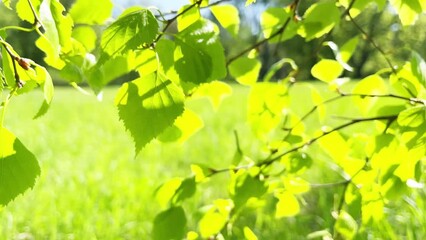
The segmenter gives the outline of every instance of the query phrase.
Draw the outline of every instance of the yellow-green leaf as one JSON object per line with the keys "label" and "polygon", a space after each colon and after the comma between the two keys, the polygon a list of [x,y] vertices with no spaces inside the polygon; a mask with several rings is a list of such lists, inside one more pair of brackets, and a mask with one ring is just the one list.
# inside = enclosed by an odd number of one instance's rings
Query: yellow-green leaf
{"label": "yellow-green leaf", "polygon": [[252,85],[257,82],[259,74],[261,68],[261,64],[259,60],[255,59],[251,59],[246,57],[241,57],[234,61],[229,65],[229,70],[232,76],[235,77],[238,82],[244,85]]}
{"label": "yellow-green leaf", "polygon": [[191,25],[199,20],[201,16],[200,17],[200,12],[198,7],[191,5],[186,5],[182,7],[181,7],[179,11],[178,12],[179,16],[177,19],[177,23],[178,31],[182,31]]}
{"label": "yellow-green leaf", "polygon": [[231,5],[217,5],[210,8],[211,11],[215,17],[222,26],[224,28],[233,36],[236,37],[238,34],[240,22],[239,13],[238,9],[235,6]]}
{"label": "yellow-green leaf", "polygon": [[311,74],[316,78],[327,83],[329,83],[336,79],[342,74],[343,70],[343,69],[342,65],[338,62],[334,60],[326,59],[322,59],[313,66],[311,70]]}
{"label": "yellow-green leaf", "polygon": [[300,211],[300,205],[297,199],[292,193],[286,191],[277,195],[278,201],[276,205],[276,209],[275,216],[277,218],[287,217],[291,217],[297,215]]}

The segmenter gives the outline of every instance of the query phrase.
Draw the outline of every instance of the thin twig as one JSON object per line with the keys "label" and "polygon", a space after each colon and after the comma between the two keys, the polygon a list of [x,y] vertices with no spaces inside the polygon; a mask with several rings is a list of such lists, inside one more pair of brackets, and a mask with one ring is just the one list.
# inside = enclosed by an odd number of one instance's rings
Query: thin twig
{"label": "thin twig", "polygon": [[330,130],[326,131],[325,131],[320,135],[311,139],[300,145],[292,148],[271,158],[268,158],[258,163],[257,166],[262,167],[266,167],[285,156],[291,153],[299,151],[299,150],[308,146],[314,143],[320,139],[332,133],[356,124],[358,123],[371,121],[382,120],[390,120],[395,119],[399,116],[397,115],[392,115],[388,116],[382,116],[363,118],[355,118],[348,122],[338,126]]}
{"label": "thin twig", "polygon": [[377,45],[377,44],[367,32],[363,30],[363,29],[355,20],[351,15],[349,11],[347,14],[347,15],[356,28],[362,33],[366,40],[370,42],[375,49],[379,51],[381,55],[382,55],[389,66],[394,74],[396,75],[397,73],[395,66],[394,66],[381,47]]}

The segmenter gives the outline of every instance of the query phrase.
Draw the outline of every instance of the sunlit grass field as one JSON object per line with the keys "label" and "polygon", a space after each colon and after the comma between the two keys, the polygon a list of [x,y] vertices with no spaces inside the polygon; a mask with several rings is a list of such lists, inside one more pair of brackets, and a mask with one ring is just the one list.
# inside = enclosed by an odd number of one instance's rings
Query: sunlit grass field
{"label": "sunlit grass field", "polygon": [[[53,104],[49,112],[40,119],[32,120],[41,102],[41,93],[33,93],[14,99],[7,112],[6,125],[37,157],[41,166],[42,172],[33,189],[20,196],[0,211],[0,239],[150,239],[150,233],[154,216],[163,210],[154,199],[153,194],[159,185],[172,177],[187,177],[191,175],[190,164],[201,163],[220,169],[228,167],[236,150],[234,131],[238,132],[242,147],[246,154],[256,157],[262,147],[253,137],[246,123],[246,109],[248,89],[235,86],[233,95],[225,99],[216,112],[207,99],[194,99],[186,106],[201,115],[205,127],[183,144],[154,142],[148,145],[136,156],[131,138],[122,125],[113,104],[115,88],[105,89],[103,101],[99,101],[93,96],[88,96],[69,88],[57,88]],[[333,222],[331,211],[342,188],[337,187],[333,189],[314,189],[312,195],[307,197],[301,216],[289,219],[275,220],[272,213],[256,220],[255,232],[262,239],[305,239],[307,233],[330,228]],[[184,205],[187,212],[190,230],[196,229],[196,222],[193,218],[201,216],[197,209],[217,198],[228,198],[226,186],[227,174],[223,174],[199,188],[195,197]],[[293,107],[300,115],[313,107],[305,87],[295,88]],[[339,180],[339,176],[317,167],[309,173],[318,179],[328,182]],[[351,103],[345,100],[331,108],[342,114],[353,112],[350,107]],[[256,212],[251,217],[242,220],[247,223],[255,223]],[[418,218],[426,220],[423,212],[426,206],[422,205]],[[402,214],[399,221],[406,221],[408,217]],[[425,227],[421,225],[412,228]]]}

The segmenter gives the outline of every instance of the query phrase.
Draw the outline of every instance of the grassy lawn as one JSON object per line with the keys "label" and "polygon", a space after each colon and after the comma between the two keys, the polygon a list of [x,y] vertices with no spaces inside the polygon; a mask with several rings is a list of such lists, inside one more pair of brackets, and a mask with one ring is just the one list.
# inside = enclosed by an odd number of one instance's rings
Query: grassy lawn
{"label": "grassy lawn", "polygon": [[[125,130],[112,103],[116,89],[106,89],[103,102],[97,101],[95,97],[84,95],[70,88],[57,88],[53,105],[47,115],[32,121],[42,98],[37,92],[13,100],[7,115],[6,125],[39,159],[42,171],[33,190],[28,191],[0,211],[0,239],[149,239],[153,217],[162,210],[153,197],[154,190],[163,182],[173,177],[183,177],[190,176],[190,163],[203,163],[219,169],[229,166],[235,151],[234,129],[239,133],[242,147],[249,155],[259,152],[259,142],[253,142],[251,133],[245,122],[246,112],[247,89],[239,87],[234,89],[233,97],[226,98],[216,113],[206,99],[199,99],[189,102],[188,107],[199,113],[206,126],[184,144],[171,143],[163,144],[155,141],[144,148],[140,154],[135,157],[133,144],[130,136]],[[296,239],[306,237],[306,233],[324,229],[332,223],[331,210],[335,204],[335,198],[340,189],[314,189],[312,195],[307,196],[302,215],[298,217],[276,221],[272,214],[259,216],[254,213],[242,222],[251,223],[256,222],[256,230],[263,239]],[[228,198],[226,186],[227,176],[223,174],[215,177],[215,181],[210,181],[185,205],[187,212],[201,207],[216,198]],[[309,110],[313,103],[307,99],[305,87],[295,88],[293,108],[300,114]],[[308,173],[326,182],[336,180],[338,176],[323,172],[321,168]],[[346,100],[331,108],[337,113],[342,114],[355,111],[347,108],[351,103]],[[190,212],[188,221],[192,229],[196,229],[196,222],[192,218],[199,216],[199,212]],[[313,125],[316,120],[314,116],[310,121]]]}

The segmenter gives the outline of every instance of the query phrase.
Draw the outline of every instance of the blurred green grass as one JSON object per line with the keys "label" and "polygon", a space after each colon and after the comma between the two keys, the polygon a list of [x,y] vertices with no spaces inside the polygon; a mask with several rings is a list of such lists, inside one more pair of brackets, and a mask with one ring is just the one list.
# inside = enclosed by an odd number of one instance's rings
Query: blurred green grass
{"label": "blurred green grass", "polygon": [[[172,177],[190,177],[190,163],[201,163],[219,169],[229,167],[236,149],[234,131],[238,132],[242,149],[248,155],[254,158],[258,157],[263,146],[255,139],[246,123],[246,105],[248,92],[247,88],[233,86],[234,94],[223,101],[216,112],[206,99],[191,100],[186,106],[202,116],[205,127],[183,144],[154,142],[149,144],[136,156],[130,135],[124,128],[113,105],[113,99],[117,88],[107,88],[104,93],[104,99],[102,103],[92,96],[87,96],[69,88],[56,88],[55,99],[49,112],[40,119],[32,120],[41,102],[41,93],[33,93],[14,99],[7,112],[6,126],[38,157],[42,172],[33,189],[20,196],[6,207],[0,210],[0,239],[149,239],[153,219],[162,209],[154,199],[153,195],[156,188]],[[329,188],[327,189],[313,189],[304,201],[301,215],[294,218],[275,220],[273,212],[268,215],[253,212],[244,216],[240,224],[256,225],[254,231],[265,239],[304,239],[309,232],[322,230],[330,227],[333,222],[331,214],[342,188]],[[215,199],[228,197],[226,188],[227,174],[215,176],[213,181],[203,184],[194,198],[185,203],[190,229],[196,229],[196,217],[200,217],[201,212],[195,211]],[[306,113],[313,106],[308,87],[302,83],[292,90],[292,108],[299,115]],[[318,160],[323,156],[315,156],[315,166],[307,173],[313,181],[330,182],[337,181],[341,177],[329,167],[326,162]],[[350,98],[329,105],[329,114],[342,116],[358,114]],[[306,122],[311,128],[322,127],[314,113]],[[326,88],[314,85],[323,95],[331,96],[324,93]],[[400,221],[407,221],[410,215],[400,215]],[[424,207],[424,203],[419,196],[417,205]],[[419,219],[426,218],[424,214],[417,213]],[[362,129],[366,126],[355,126]],[[272,206],[274,202],[266,202]]]}

